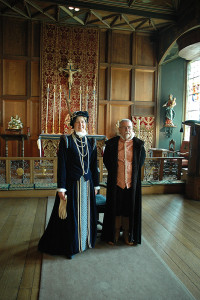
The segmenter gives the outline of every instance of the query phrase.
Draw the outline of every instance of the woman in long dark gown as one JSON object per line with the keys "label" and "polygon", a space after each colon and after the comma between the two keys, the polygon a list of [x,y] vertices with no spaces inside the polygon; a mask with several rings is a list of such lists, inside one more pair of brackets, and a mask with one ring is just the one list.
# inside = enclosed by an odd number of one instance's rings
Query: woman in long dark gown
{"label": "woman in long dark gown", "polygon": [[86,135],[86,122],[88,122],[88,113],[85,111],[77,111],[71,115],[71,126],[75,129],[71,136],[62,136],[60,141],[58,153],[58,171],[57,178],[58,188],[54,205],[50,219],[46,229],[39,242],[38,249],[42,252],[59,255],[64,255],[70,258],[75,254],[95,246],[96,236],[97,232],[96,225],[96,208],[95,195],[99,187],[97,163],[97,151],[94,139],[88,139]]}

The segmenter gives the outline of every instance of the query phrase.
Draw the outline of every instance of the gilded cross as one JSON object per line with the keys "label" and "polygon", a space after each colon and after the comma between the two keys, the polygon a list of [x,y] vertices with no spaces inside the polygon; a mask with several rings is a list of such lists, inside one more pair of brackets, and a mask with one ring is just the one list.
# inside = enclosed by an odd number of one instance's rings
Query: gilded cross
{"label": "gilded cross", "polygon": [[[73,82],[73,77],[74,73],[78,72],[82,72],[80,71],[82,70],[73,68],[73,64],[71,60],[69,60],[69,61],[66,68],[64,68],[60,67],[59,70],[61,72],[67,72],[65,73],[69,74],[68,82],[69,84],[69,90],[71,91],[72,86]],[[70,96],[69,97],[70,99]]]}

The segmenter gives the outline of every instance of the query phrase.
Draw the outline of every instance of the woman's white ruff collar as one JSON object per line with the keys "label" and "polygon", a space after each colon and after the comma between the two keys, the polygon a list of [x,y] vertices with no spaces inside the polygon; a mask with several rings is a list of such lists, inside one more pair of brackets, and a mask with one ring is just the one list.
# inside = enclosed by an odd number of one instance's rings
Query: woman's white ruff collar
{"label": "woman's white ruff collar", "polygon": [[78,135],[79,138],[85,137],[87,134],[86,130],[82,131],[84,132],[76,132],[75,130],[75,134]]}

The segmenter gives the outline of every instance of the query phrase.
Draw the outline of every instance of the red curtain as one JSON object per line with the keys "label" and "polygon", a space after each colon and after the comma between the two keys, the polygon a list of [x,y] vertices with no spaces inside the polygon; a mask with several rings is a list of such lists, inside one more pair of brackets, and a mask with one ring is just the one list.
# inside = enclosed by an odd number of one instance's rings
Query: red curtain
{"label": "red curtain", "polygon": [[[88,110],[90,118],[89,117],[88,134],[96,134],[97,128],[97,98],[98,66],[99,30],[90,28],[86,28],[60,26],[53,24],[44,24],[42,29],[41,44],[41,74],[42,78],[41,113],[41,128],[44,133],[67,133],[71,133],[71,128],[69,125],[70,117],[68,107],[66,101],[66,95],[69,100],[69,95],[68,76],[67,72],[59,71],[60,68],[67,68],[69,61],[72,61],[74,69],[79,69],[82,71],[73,73],[73,82],[70,95],[70,108],[72,113],[78,110]],[[48,92],[49,85],[49,96],[47,96]]]}

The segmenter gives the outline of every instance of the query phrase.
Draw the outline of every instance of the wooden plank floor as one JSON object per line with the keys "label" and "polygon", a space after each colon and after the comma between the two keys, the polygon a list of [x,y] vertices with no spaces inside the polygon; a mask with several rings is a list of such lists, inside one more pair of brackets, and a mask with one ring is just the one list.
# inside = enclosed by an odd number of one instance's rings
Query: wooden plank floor
{"label": "wooden plank floor", "polygon": [[[5,300],[10,300],[14,299],[21,300],[38,300],[41,265],[41,255],[37,250],[38,241],[44,229],[47,198],[7,198],[5,199],[0,199],[0,293],[0,299]],[[143,195],[143,236],[160,256],[191,292],[196,299],[200,299],[200,202],[184,199],[184,196],[176,194],[171,195]]]}
{"label": "wooden plank floor", "polygon": [[44,223],[45,219],[47,198],[8,198],[4,199],[0,199],[0,280],[0,299],[5,300],[24,299],[30,299],[34,300],[38,299],[40,277],[41,263],[42,256],[37,250],[38,241],[44,229]]}
{"label": "wooden plank floor", "polygon": [[152,247],[190,291],[196,299],[200,299],[200,202],[197,201],[184,199],[183,195],[174,194],[172,195],[152,195],[143,197],[143,237],[149,242]]}

